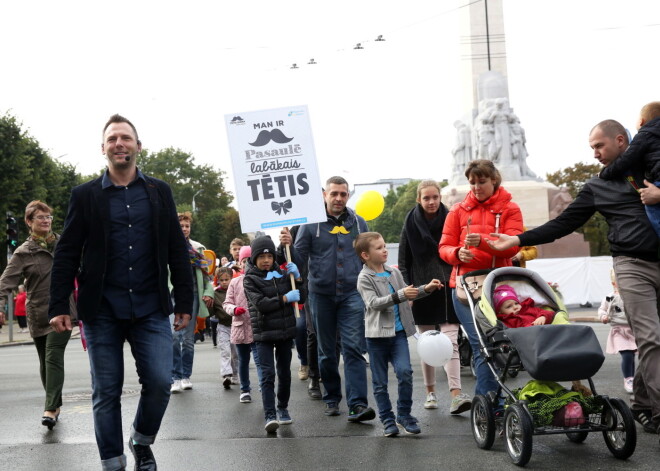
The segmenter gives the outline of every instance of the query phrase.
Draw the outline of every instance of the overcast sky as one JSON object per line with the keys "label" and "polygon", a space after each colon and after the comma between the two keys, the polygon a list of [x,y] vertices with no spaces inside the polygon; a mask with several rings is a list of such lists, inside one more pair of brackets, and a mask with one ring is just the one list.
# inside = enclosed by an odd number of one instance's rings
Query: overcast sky
{"label": "overcast sky", "polygon": [[[228,189],[234,190],[223,115],[300,104],[309,106],[321,178],[341,173],[353,184],[395,177],[448,179],[455,133],[452,123],[466,113],[460,102],[462,82],[457,8],[470,0],[344,1],[327,2],[295,1],[156,1],[22,0],[0,4],[0,39],[3,71],[0,75],[0,113],[10,111],[52,156],[74,164],[84,174],[95,172],[105,165],[100,151],[101,127],[111,114],[118,112],[135,122],[145,147],[153,151],[171,146],[193,153],[197,163],[207,163],[228,173]],[[615,118],[633,130],[641,105],[659,99],[660,65],[657,52],[660,29],[660,3],[656,0],[609,1],[605,0],[504,0],[510,102],[527,133],[528,165],[540,176],[583,161],[595,162],[586,141],[591,126],[602,119]],[[381,33],[387,41],[372,41]],[[360,41],[364,50],[352,49]],[[305,64],[313,57],[317,65]],[[294,62],[301,68],[290,70]]]}

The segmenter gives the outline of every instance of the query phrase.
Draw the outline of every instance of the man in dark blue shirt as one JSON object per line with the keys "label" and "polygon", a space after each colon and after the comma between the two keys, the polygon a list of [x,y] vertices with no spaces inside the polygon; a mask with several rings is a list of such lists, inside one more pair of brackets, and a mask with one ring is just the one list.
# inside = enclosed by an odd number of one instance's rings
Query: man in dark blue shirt
{"label": "man in dark blue shirt", "polygon": [[73,189],[63,232],[55,254],[51,278],[49,317],[55,331],[71,330],[68,299],[77,277],[78,285],[78,318],[84,322],[92,377],[94,419],[97,443],[104,470],[123,470],[127,466],[123,443],[120,399],[124,374],[123,345],[126,340],[130,343],[142,387],[141,397],[130,434],[129,447],[135,458],[137,470],[156,470],[156,463],[150,448],[155,439],[169,401],[172,363],[172,334],[168,316],[173,310],[168,284],[168,268],[171,273],[172,293],[176,307],[175,330],[183,330],[190,320],[193,290],[187,246],[179,224],[171,190],[165,182],[144,175],[137,169],[136,158],[141,149],[136,129],[130,121],[119,115],[113,115],[104,127],[102,150],[108,160],[108,170],[100,177]]}

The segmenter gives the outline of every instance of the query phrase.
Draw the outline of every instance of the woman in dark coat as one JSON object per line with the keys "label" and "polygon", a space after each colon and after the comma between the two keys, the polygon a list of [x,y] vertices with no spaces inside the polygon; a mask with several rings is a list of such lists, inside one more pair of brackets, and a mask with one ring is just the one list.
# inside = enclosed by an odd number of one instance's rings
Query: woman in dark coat
{"label": "woman in dark coat", "polygon": [[[449,283],[452,267],[439,257],[438,247],[448,209],[441,203],[440,185],[432,180],[424,180],[417,187],[417,204],[406,216],[400,239],[399,252],[399,268],[407,284],[417,285],[425,283],[434,278],[439,279],[444,286],[425,298],[413,302],[413,316],[419,333],[438,328],[451,339],[454,349],[453,356],[444,367],[447,376],[452,400],[449,413],[456,415],[471,409],[471,400],[467,394],[461,393],[460,364],[457,340],[460,325],[454,310]],[[422,362],[422,371],[427,394],[424,408],[435,410],[438,406],[435,390],[435,368]]]}

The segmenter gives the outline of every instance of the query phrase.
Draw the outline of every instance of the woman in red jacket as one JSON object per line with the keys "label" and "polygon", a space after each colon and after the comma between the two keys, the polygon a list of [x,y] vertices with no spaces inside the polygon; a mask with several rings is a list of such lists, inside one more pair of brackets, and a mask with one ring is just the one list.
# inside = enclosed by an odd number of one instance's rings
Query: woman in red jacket
{"label": "woman in red jacket", "polygon": [[501,186],[501,175],[492,162],[487,160],[476,160],[469,162],[465,173],[470,185],[470,190],[463,201],[454,205],[447,216],[439,246],[440,257],[448,263],[454,266],[449,285],[453,288],[453,301],[457,317],[467,333],[473,353],[477,377],[475,393],[484,395],[490,391],[496,390],[498,385],[491,371],[480,355],[480,345],[469,307],[456,298],[456,277],[474,270],[511,266],[511,259],[518,251],[518,246],[504,251],[496,251],[490,248],[486,241],[493,238],[488,235],[494,233],[504,233],[510,235],[516,235],[523,232],[522,214],[517,204],[512,201],[511,194]]}

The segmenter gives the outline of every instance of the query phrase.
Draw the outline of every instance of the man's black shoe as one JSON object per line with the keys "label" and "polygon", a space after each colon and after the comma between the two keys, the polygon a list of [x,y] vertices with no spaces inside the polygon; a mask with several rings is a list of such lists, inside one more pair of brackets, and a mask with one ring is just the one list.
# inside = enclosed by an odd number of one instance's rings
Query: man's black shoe
{"label": "man's black shoe", "polygon": [[322,398],[322,395],[318,378],[311,378],[310,381],[308,388],[308,394],[310,398],[315,399],[317,400]]}
{"label": "man's black shoe", "polygon": [[631,409],[634,419],[642,425],[643,429],[646,433],[656,433],[656,427],[653,423],[651,414],[651,410],[639,409]]}
{"label": "man's black shoe", "polygon": [[155,459],[149,445],[145,445],[133,444],[133,440],[129,438],[129,448],[133,455],[135,460],[135,464],[134,471],[156,471],[157,467]]}
{"label": "man's black shoe", "polygon": [[348,421],[353,422],[359,422],[371,420],[376,417],[375,411],[371,408],[367,406],[358,405],[353,408],[349,411]]}

